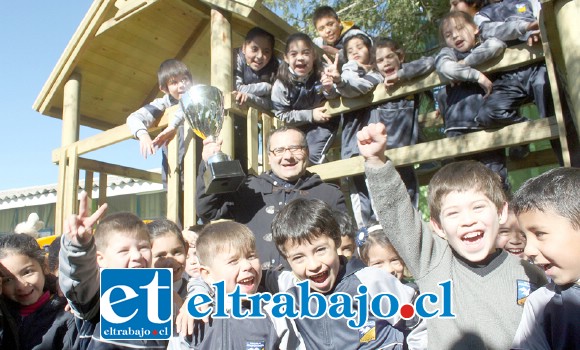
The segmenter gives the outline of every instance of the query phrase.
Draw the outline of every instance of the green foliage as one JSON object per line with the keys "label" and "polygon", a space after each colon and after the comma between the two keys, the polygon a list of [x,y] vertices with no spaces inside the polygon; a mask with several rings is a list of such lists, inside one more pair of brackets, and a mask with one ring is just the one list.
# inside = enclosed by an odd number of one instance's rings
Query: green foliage
{"label": "green foliage", "polygon": [[448,11],[449,6],[446,0],[394,0],[386,2],[371,0],[336,0],[317,2],[302,0],[289,1],[275,0],[264,0],[264,4],[298,30],[307,33],[313,37],[317,36],[311,21],[312,15],[317,7],[325,5],[333,7],[339,15],[340,19],[352,21],[364,30],[373,36],[381,36],[390,37],[401,42],[407,51],[408,59],[414,59],[426,54],[431,54],[433,50],[437,48],[437,20],[444,13]]}

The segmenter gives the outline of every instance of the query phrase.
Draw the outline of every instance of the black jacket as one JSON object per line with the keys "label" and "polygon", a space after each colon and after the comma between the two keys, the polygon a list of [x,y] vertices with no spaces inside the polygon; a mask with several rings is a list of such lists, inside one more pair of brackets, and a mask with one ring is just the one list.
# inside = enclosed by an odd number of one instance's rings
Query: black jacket
{"label": "black jacket", "polygon": [[220,219],[231,219],[237,222],[247,225],[256,237],[256,247],[264,269],[280,265],[283,261],[272,240],[271,225],[274,215],[286,204],[295,198],[319,199],[327,203],[334,209],[345,212],[347,210],[343,194],[336,185],[324,183],[318,175],[306,172],[292,188],[284,188],[282,184],[274,178],[271,171],[257,176],[250,175],[240,187],[237,192],[220,194],[206,194],[203,176],[205,169],[205,165],[203,161],[200,166],[197,182],[197,212],[204,222]]}

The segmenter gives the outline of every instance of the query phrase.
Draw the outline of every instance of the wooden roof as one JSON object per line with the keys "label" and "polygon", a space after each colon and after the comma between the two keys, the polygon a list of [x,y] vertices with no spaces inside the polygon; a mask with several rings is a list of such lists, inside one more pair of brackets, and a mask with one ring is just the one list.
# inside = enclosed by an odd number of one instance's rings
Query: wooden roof
{"label": "wooden roof", "polygon": [[160,94],[157,81],[157,70],[161,62],[169,58],[179,58],[188,65],[196,82],[210,83],[210,9],[215,8],[231,16],[232,40],[233,47],[240,47],[246,32],[252,27],[257,25],[274,34],[278,41],[276,46],[279,50],[287,36],[295,30],[256,0],[95,0],[74,34],[33,105],[34,109],[44,115],[62,119],[64,85],[71,74],[77,72],[81,74],[80,124],[86,126],[104,130],[123,124],[129,114]]}

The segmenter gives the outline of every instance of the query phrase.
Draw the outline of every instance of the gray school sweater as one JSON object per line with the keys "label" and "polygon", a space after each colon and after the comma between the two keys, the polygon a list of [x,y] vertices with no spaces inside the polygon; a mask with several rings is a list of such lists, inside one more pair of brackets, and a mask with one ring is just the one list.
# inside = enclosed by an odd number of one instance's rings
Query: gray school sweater
{"label": "gray school sweater", "polygon": [[[456,255],[446,241],[433,234],[427,223],[423,222],[420,215],[411,204],[405,187],[390,159],[385,165],[379,168],[364,167],[376,212],[384,231],[412,273],[422,293],[435,293],[442,300],[442,290],[439,283],[452,279],[452,311],[457,318],[433,318],[427,320],[429,349],[509,349],[522,315],[523,303],[528,293],[522,290],[530,282],[538,287],[546,284],[546,278],[539,268],[499,250],[485,266],[472,266]],[[426,305],[427,309],[434,310],[436,306]],[[442,310],[442,305],[439,301],[437,310]]]}

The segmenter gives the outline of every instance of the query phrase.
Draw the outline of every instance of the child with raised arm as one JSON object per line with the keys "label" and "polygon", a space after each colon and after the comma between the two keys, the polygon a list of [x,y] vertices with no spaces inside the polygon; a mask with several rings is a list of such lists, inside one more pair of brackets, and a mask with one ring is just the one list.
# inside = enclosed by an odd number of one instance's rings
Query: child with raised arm
{"label": "child with raised arm", "polygon": [[79,214],[73,214],[66,220],[64,224],[60,254],[59,275],[59,281],[62,292],[68,300],[75,315],[79,329],[80,349],[167,349],[167,341],[147,340],[105,340],[100,337],[100,279],[99,268],[151,268],[151,246],[148,229],[142,220],[133,214],[127,213],[114,213],[101,220],[93,233],[92,227],[103,215],[107,207],[106,203],[90,216],[89,201],[86,192],[82,192],[80,196]]}
{"label": "child with raised arm", "polygon": [[192,85],[192,76],[187,66],[181,61],[174,59],[169,59],[162,62],[158,70],[158,78],[159,88],[164,94],[164,96],[156,99],[129,115],[126,122],[128,126],[135,138],[139,139],[140,145],[140,153],[145,158],[156,153],[157,148],[162,147],[162,179],[165,187],[167,182],[168,167],[167,150],[166,145],[177,133],[180,152],[180,163],[185,151],[182,146],[183,140],[183,126],[184,115],[180,108],[176,112],[173,117],[169,120],[169,124],[153,141],[147,130],[157,122],[163,115],[166,109],[179,103],[181,96]]}
{"label": "child with raised arm", "polygon": [[[208,224],[200,233],[197,243],[197,253],[201,266],[201,277],[209,285],[219,282],[224,282],[224,291],[229,294],[239,287],[242,294],[251,295],[257,292],[262,275],[262,268],[257,254],[254,235],[245,225],[230,221]],[[194,328],[192,336],[185,336],[182,348],[231,350],[246,349],[302,349],[297,335],[288,319],[272,317],[268,304],[257,306],[248,301],[241,304],[242,312],[258,307],[266,313],[267,317],[259,319],[255,318],[250,319],[236,318],[230,314],[225,318],[213,318],[210,323],[197,322]],[[227,313],[231,311],[231,304],[228,299]]]}
{"label": "child with raised arm", "polygon": [[[546,284],[546,278],[538,268],[495,247],[499,225],[507,220],[507,205],[505,195],[498,176],[478,162],[468,161],[451,163],[440,169],[430,181],[428,194],[431,224],[437,235],[432,232],[429,224],[422,221],[420,213],[412,206],[402,181],[385,155],[387,135],[383,124],[371,124],[359,131],[358,140],[361,155],[365,158],[365,169],[378,218],[385,233],[407,265],[422,293],[433,293],[439,296],[438,301],[443,299],[441,283],[450,280],[453,288],[451,295],[452,312],[455,318],[432,318],[427,320],[429,347],[435,349],[506,349],[510,346],[522,313],[522,305],[530,290]],[[443,309],[440,301],[435,308]]]}
{"label": "child with raised arm", "polygon": [[542,269],[551,280],[549,284],[537,290],[529,296],[524,307],[523,316],[516,333],[512,349],[578,349],[580,341],[580,207],[578,198],[580,198],[580,168],[556,168],[526,181],[515,194],[511,203],[527,241],[524,253],[531,261]]}
{"label": "child with raised arm", "polygon": [[[340,230],[330,207],[321,200],[296,199],[284,207],[276,216],[272,224],[273,239],[281,254],[286,257],[291,267],[294,282],[309,281],[310,290],[322,294],[326,298],[332,300],[334,295],[342,293],[357,295],[359,285],[367,287],[369,300],[381,293],[389,293],[398,298],[401,305],[412,301],[414,290],[402,284],[395,277],[380,269],[366,267],[358,258],[348,260],[336,252],[341,242]],[[405,323],[398,313],[388,318],[377,318],[374,314],[369,312],[367,322],[359,329],[350,328],[346,318],[335,318],[326,313],[319,318],[302,317],[295,319],[296,325],[307,349],[403,349],[405,342],[412,349],[427,349],[427,341],[422,322],[413,329],[407,329]],[[300,286],[294,286],[285,290],[299,300]],[[306,308],[315,309],[317,302],[312,298],[307,305],[296,305],[297,308]],[[357,303],[353,303],[354,312],[363,312]],[[279,286],[284,274],[291,274],[285,270],[278,279]],[[374,336],[368,337],[371,332]]]}
{"label": "child with raised arm", "polygon": [[334,59],[338,57],[340,65],[344,64],[347,60],[343,50],[345,41],[348,36],[355,34],[366,34],[355,25],[353,21],[341,21],[336,11],[331,6],[321,6],[315,9],[312,20],[312,23],[316,31],[319,36],[312,40],[318,46],[329,56]]}
{"label": "child with raised arm", "polygon": [[284,60],[280,65],[276,80],[272,88],[271,98],[276,117],[283,121],[290,126],[295,126],[305,133],[309,152],[309,159],[312,164],[319,164],[324,162],[326,153],[330,147],[337,131],[340,120],[325,113],[326,109],[322,105],[327,98],[333,98],[338,96],[333,88],[323,89],[320,81],[321,75],[320,62],[314,44],[308,35],[301,33],[294,33],[287,38]]}

